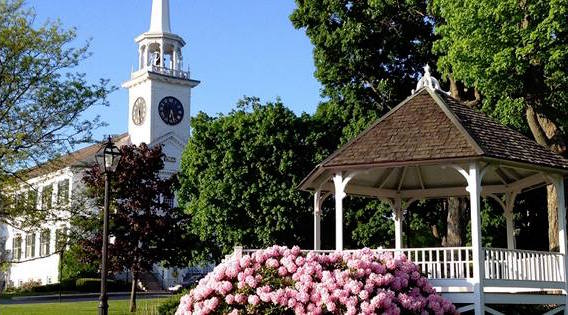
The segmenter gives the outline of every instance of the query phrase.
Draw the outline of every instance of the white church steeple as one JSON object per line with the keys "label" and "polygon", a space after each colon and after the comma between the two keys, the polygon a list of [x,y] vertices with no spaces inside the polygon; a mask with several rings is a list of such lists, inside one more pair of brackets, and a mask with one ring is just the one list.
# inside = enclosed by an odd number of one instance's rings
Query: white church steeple
{"label": "white church steeple", "polygon": [[150,28],[149,33],[171,33],[170,20],[169,0],[153,0],[152,5],[152,11]]}
{"label": "white church steeple", "polygon": [[144,143],[151,145],[162,145],[164,152],[167,156],[166,163],[166,169],[177,170],[181,153],[190,136],[190,114],[191,90],[198,85],[199,81],[191,79],[189,71],[184,70],[184,64],[182,50],[186,43],[180,36],[172,32],[170,16],[170,5],[169,0],[152,0],[152,9],[149,30],[137,37],[135,41],[138,45],[138,67],[131,74],[131,78],[122,85],[129,90],[129,116],[128,131],[131,143],[137,145]]}
{"label": "white church steeple", "polygon": [[186,44],[182,37],[172,32],[171,28],[170,9],[169,0],[152,0],[152,10],[149,31],[142,34],[135,39],[139,46],[139,63],[138,70],[151,68],[155,71],[163,71],[168,70],[167,73],[180,77],[189,78],[189,74],[184,71],[182,49]]}

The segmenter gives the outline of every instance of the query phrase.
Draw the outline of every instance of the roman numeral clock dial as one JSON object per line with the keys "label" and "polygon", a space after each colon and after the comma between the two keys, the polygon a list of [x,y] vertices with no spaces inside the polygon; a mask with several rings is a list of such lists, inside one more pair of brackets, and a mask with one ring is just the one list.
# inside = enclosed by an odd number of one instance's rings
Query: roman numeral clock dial
{"label": "roman numeral clock dial", "polygon": [[166,124],[171,125],[176,125],[182,121],[184,114],[184,109],[182,104],[179,100],[171,96],[169,96],[162,99],[158,105],[158,109],[160,117]]}
{"label": "roman numeral clock dial", "polygon": [[146,114],[146,104],[145,100],[141,97],[139,97],[135,102],[132,111],[132,119],[135,125],[141,125],[144,123]]}

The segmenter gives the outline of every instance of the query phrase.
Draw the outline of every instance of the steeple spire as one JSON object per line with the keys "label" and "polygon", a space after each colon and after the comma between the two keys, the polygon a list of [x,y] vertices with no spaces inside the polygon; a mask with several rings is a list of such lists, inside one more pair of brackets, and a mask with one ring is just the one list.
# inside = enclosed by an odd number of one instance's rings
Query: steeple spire
{"label": "steeple spire", "polygon": [[172,34],[170,22],[170,4],[169,0],[152,0],[152,7],[150,27],[149,31],[142,34],[135,38],[135,42],[139,45],[139,69],[133,72],[135,74],[140,70],[162,71],[162,74],[176,77],[184,79],[189,79],[189,73],[183,70],[183,60],[182,49],[186,44],[182,37],[173,33]]}
{"label": "steeple spire", "polygon": [[153,0],[152,4],[152,8],[151,21],[149,33],[171,33],[170,20],[170,15],[169,0]]}

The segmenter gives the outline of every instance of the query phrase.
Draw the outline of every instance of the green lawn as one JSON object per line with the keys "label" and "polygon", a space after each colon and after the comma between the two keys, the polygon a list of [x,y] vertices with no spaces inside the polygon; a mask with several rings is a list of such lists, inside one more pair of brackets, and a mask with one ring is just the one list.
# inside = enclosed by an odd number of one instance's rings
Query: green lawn
{"label": "green lawn", "polygon": [[[4,315],[13,314],[21,315],[19,314],[64,315],[87,314],[97,314],[98,310],[98,301],[92,301],[88,302],[76,302],[54,303],[23,304],[13,305],[0,305],[0,314]],[[157,306],[162,302],[166,300],[166,298],[156,298],[154,299],[139,299],[137,302],[138,310],[137,315],[153,315],[157,314]],[[129,311],[129,300],[111,300],[109,303],[109,314],[118,315],[123,315],[131,314]]]}

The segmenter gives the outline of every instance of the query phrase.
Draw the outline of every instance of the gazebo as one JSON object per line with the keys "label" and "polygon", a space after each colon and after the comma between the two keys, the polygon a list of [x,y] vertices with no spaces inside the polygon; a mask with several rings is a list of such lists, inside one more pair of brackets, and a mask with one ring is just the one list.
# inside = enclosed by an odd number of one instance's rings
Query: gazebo
{"label": "gazebo", "polygon": [[[550,151],[519,133],[502,125],[449,96],[439,88],[438,81],[430,76],[427,69],[413,94],[377,121],[370,127],[319,164],[301,183],[301,189],[314,192],[314,251],[320,251],[320,219],[322,202],[329,196],[335,196],[335,250],[343,250],[343,199],[348,194],[385,200],[392,206],[395,226],[395,247],[392,251],[405,254],[426,273],[438,291],[460,306],[459,312],[473,311],[477,314],[501,314],[487,304],[555,304],[559,306],[547,314],[553,314],[563,310],[568,315],[567,303],[566,224],[564,176],[568,173],[568,160]],[[403,248],[402,227],[404,211],[412,202],[423,199],[449,197],[454,196],[469,197],[471,211],[471,247]],[[513,209],[515,197],[525,190],[542,184],[553,184],[558,194],[558,214],[559,252],[515,250]],[[494,198],[503,208],[507,231],[507,248],[485,248],[481,242],[480,197]]]}

